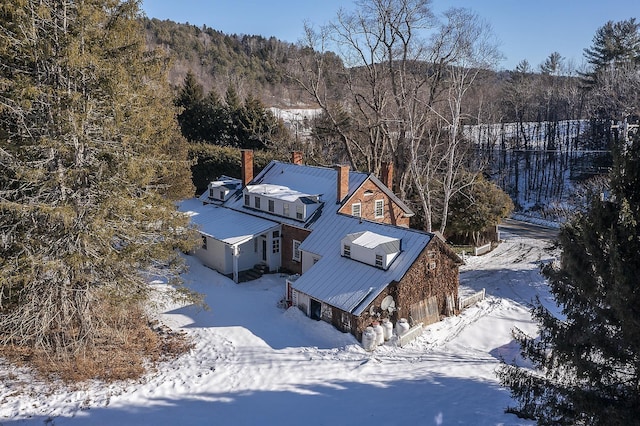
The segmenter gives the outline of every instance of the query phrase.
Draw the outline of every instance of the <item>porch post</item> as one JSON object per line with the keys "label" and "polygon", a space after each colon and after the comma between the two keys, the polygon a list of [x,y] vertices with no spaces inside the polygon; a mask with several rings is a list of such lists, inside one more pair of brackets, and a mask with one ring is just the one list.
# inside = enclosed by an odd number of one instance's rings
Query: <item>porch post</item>
{"label": "porch post", "polygon": [[238,261],[240,253],[239,247],[237,245],[234,245],[230,248],[232,248],[233,264],[233,279],[235,283],[239,283],[238,265]]}

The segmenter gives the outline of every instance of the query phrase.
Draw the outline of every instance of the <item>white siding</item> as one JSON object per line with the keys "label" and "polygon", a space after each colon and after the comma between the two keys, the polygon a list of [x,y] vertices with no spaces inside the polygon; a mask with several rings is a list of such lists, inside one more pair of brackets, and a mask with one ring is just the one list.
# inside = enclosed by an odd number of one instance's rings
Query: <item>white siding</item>
{"label": "white siding", "polygon": [[301,253],[302,260],[301,258],[302,267],[302,271],[301,269],[302,274],[303,274],[311,268],[322,256],[316,254],[303,251]]}
{"label": "white siding", "polygon": [[207,240],[207,249],[205,250],[201,248],[197,249],[195,253],[198,258],[202,261],[202,263],[223,274],[229,274],[233,272],[232,254],[229,246],[222,242],[206,236]]}
{"label": "white siding", "polygon": [[310,303],[310,299],[309,296],[303,293],[299,292],[294,289],[293,291],[297,295],[293,298],[296,303],[296,306],[300,309],[305,313],[305,315],[309,316]]}

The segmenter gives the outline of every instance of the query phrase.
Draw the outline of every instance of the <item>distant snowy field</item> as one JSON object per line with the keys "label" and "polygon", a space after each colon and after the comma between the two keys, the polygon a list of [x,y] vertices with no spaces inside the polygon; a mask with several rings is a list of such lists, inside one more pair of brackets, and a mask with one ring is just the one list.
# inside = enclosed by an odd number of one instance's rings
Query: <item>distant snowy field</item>
{"label": "distant snowy field", "polygon": [[[210,310],[206,311],[191,306],[159,305],[157,314],[169,326],[186,331],[196,344],[191,352],[174,361],[164,363],[139,381],[113,384],[87,383],[78,390],[52,389],[33,381],[27,371],[18,371],[0,362],[0,425],[194,425],[207,424],[246,425],[356,425],[364,424],[477,425],[527,425],[532,423],[503,412],[506,406],[512,404],[508,391],[500,387],[495,375],[500,356],[510,360],[518,356],[518,348],[510,333],[514,325],[530,333],[537,332],[529,313],[530,303],[537,294],[545,304],[553,305],[544,278],[539,273],[539,265],[556,257],[546,241],[519,238],[502,232],[505,242],[492,252],[482,257],[468,257],[461,273],[462,293],[467,294],[486,288],[488,298],[459,315],[427,327],[422,335],[403,349],[390,343],[379,347],[372,353],[366,352],[350,334],[341,333],[328,324],[311,320],[294,308],[285,311],[276,306],[284,291],[284,279],[277,274],[239,285],[200,265],[195,258],[188,258],[191,269],[185,278],[192,288],[205,294]],[[170,291],[162,285],[155,285],[160,292]]]}

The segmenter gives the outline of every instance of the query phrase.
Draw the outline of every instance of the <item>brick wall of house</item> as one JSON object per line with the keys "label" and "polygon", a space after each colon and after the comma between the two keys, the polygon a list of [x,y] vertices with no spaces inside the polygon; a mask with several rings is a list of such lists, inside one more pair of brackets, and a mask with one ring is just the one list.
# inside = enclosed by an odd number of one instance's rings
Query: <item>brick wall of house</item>
{"label": "brick wall of house", "polygon": [[281,236],[282,240],[281,254],[282,258],[282,269],[293,273],[302,274],[302,262],[293,260],[293,241],[296,240],[302,242],[310,234],[309,230],[292,226],[283,223],[282,228],[282,232]]}
{"label": "brick wall of house", "polygon": [[[356,203],[361,203],[361,217],[368,220],[407,227],[409,226],[409,218],[404,216],[403,211],[398,205],[393,202],[392,198],[388,196],[376,185],[371,180],[367,180],[347,201],[343,207],[339,210],[340,213],[352,215],[352,205]],[[384,204],[383,217],[379,218],[375,217],[375,200],[383,200]]]}

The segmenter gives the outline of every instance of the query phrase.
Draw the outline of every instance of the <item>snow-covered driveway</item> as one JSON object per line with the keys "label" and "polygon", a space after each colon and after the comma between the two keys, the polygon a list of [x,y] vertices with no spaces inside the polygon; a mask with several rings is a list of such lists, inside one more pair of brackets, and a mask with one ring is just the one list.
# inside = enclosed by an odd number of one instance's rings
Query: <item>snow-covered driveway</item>
{"label": "snow-covered driveway", "polygon": [[190,259],[191,269],[187,278],[193,288],[205,294],[210,310],[206,311],[190,306],[165,305],[160,309],[162,320],[170,326],[185,329],[197,344],[191,352],[177,360],[160,365],[157,370],[135,383],[102,384],[92,383],[77,391],[48,391],[41,385],[30,382],[26,372],[9,373],[8,367],[0,365],[0,424],[111,425],[168,425],[209,424],[250,425],[425,424],[515,425],[529,423],[503,411],[510,402],[508,391],[500,388],[494,373],[501,356],[510,359],[518,354],[510,333],[514,325],[528,332],[535,332],[528,309],[535,296],[551,304],[546,284],[539,272],[539,263],[554,257],[546,241],[526,239],[503,233],[504,243],[483,257],[468,257],[461,274],[463,292],[470,294],[485,287],[488,298],[459,315],[427,327],[422,335],[404,348],[388,345],[379,347],[372,353],[365,352],[351,335],[342,333],[325,323],[309,320],[295,308],[284,311],[276,306],[284,291],[284,279],[277,275],[266,276],[259,280],[238,285]]}

